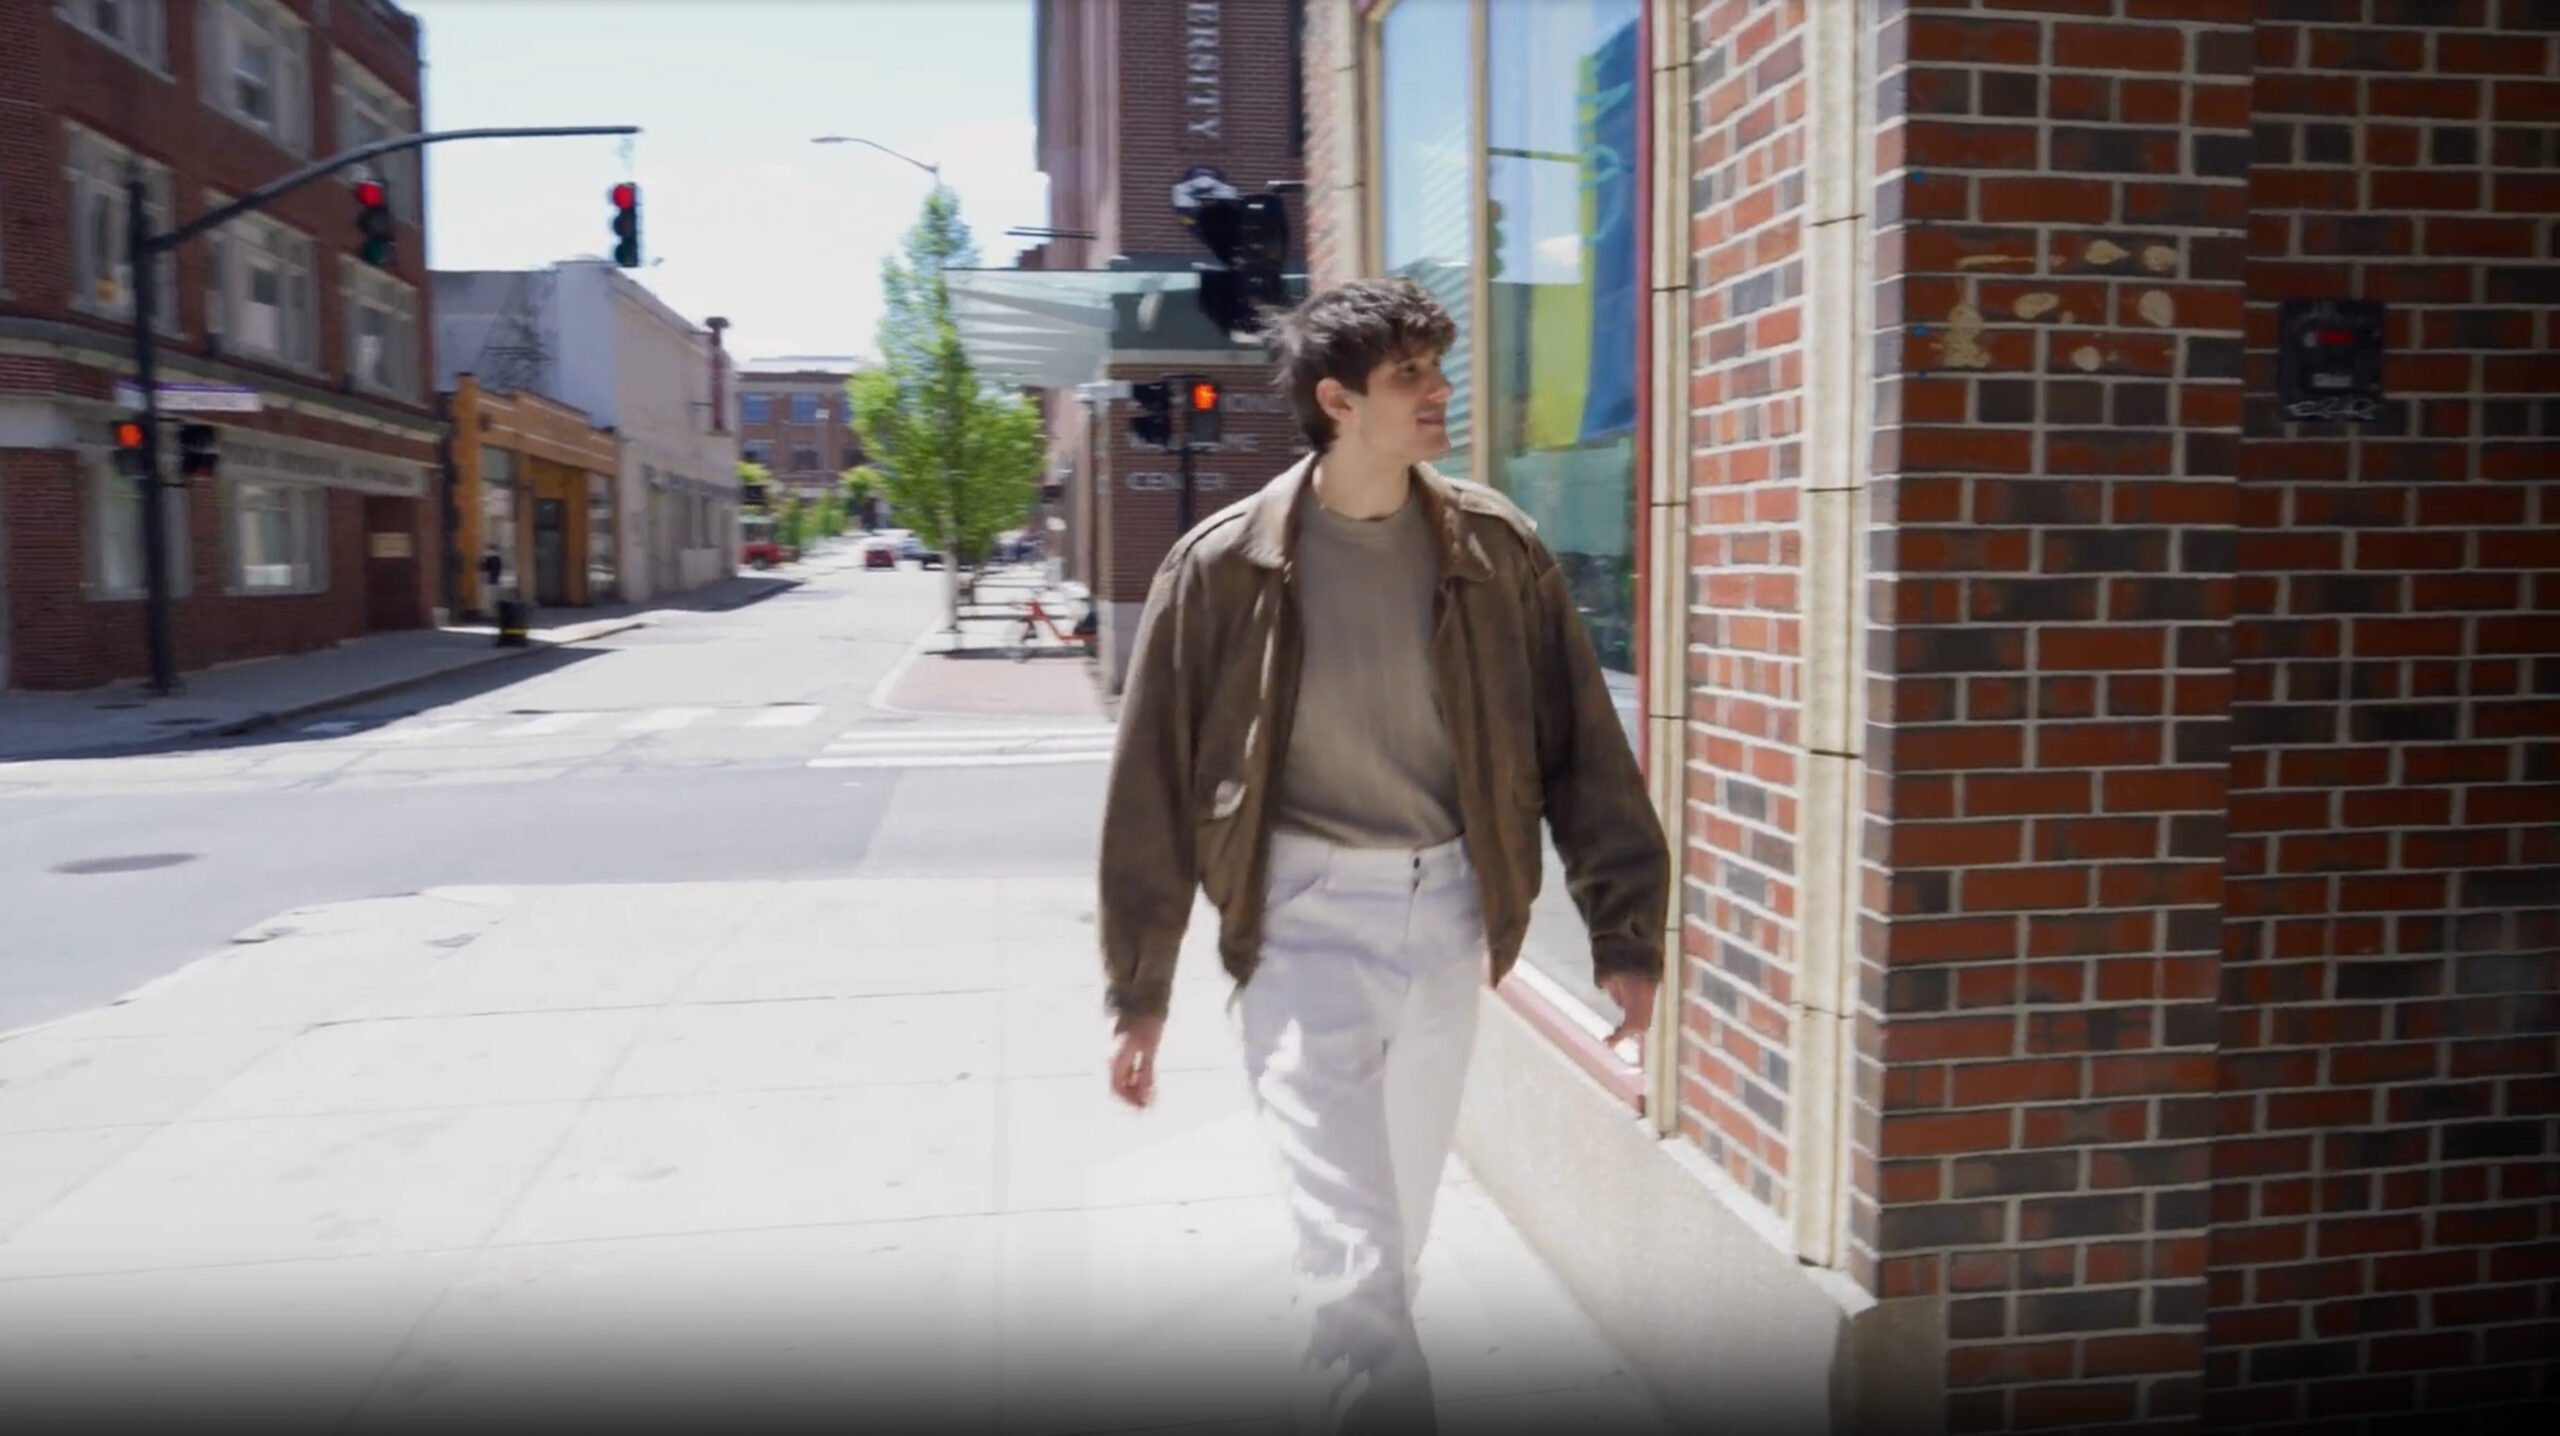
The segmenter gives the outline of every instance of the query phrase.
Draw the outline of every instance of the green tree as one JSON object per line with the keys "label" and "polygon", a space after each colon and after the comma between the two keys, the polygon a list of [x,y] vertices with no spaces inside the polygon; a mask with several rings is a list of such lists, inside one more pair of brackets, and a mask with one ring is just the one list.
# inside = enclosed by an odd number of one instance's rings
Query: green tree
{"label": "green tree", "polygon": [[980,562],[996,535],[1022,519],[1035,494],[1044,455],[1038,414],[1020,395],[985,383],[970,364],[953,321],[944,270],[975,264],[976,251],[951,193],[937,187],[902,243],[902,254],[883,263],[884,313],[878,336],[882,361],[848,380],[848,406],[886,497],[902,520],[944,553],[948,620],[956,627],[959,566]]}

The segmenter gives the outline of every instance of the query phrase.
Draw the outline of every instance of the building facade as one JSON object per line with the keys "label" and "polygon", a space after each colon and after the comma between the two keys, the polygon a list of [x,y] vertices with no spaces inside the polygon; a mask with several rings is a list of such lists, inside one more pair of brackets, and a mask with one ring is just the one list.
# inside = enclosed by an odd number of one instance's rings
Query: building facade
{"label": "building facade", "polygon": [[1250,193],[1295,185],[1304,175],[1298,70],[1300,0],[1037,0],[1035,44],[1039,165],[1049,180],[1051,239],[1020,257],[1018,271],[959,273],[950,278],[964,339],[981,370],[1040,391],[1051,445],[1042,504],[1049,553],[1095,596],[1106,678],[1116,689],[1151,575],[1176,536],[1179,501],[1176,455],[1131,440],[1127,384],[1189,373],[1216,381],[1230,400],[1219,446],[1195,456],[1195,514],[1204,516],[1257,490],[1301,452],[1294,426],[1270,385],[1270,367],[1259,344],[1235,342],[1199,316],[1193,265],[1207,254],[1185,225],[1191,192]]}
{"label": "building facade", "polygon": [[[2551,166],[2560,119],[2560,42],[2547,7],[2506,0],[2010,0],[1984,5],[1683,0],[1312,0],[1304,44],[1313,278],[1403,272],[1440,292],[1461,323],[1451,469],[1508,492],[1541,524],[1620,690],[1678,860],[1665,1001],[1641,1053],[1601,1051],[1563,907],[1486,1024],[1461,1144],[1467,1159],[1678,1416],[1707,1430],[2436,1429],[2550,1416],[2560,1388],[2551,1321],[2560,1209],[2560,486],[2551,400],[2560,303]],[[2293,348],[2353,341],[2294,312],[2319,300],[2381,304],[2378,398],[2292,396]]]}
{"label": "building facade", "polygon": [[442,398],[450,436],[444,477],[449,563],[442,578],[442,602],[452,612],[485,619],[495,616],[500,598],[517,597],[542,608],[590,605],[618,592],[617,493],[621,468],[617,437],[571,406],[536,395],[487,392],[466,372]]}
{"label": "building facade", "polygon": [[[131,411],[133,284],[125,262],[127,167],[139,165],[154,226],[181,224],[335,150],[417,128],[419,60],[416,21],[383,0],[341,3],[0,0],[0,94],[0,288],[0,672],[11,687],[79,689],[147,672],[142,492],[114,468],[110,426]],[[382,163],[395,220],[394,257],[381,269],[358,260],[353,175],[315,182],[174,251],[153,277],[162,383],[221,387],[225,412],[172,414],[161,438],[179,668],[325,647],[368,631],[431,622],[440,542],[431,485],[439,431],[426,382],[430,311],[423,270],[423,195],[413,155]],[[221,459],[213,481],[176,486],[176,423],[212,423]]]}
{"label": "building facade", "polygon": [[680,594],[737,572],[738,444],[735,428],[733,378],[715,326],[694,326],[609,262],[582,258],[537,271],[437,272],[433,277],[438,300],[435,356],[440,390],[450,392],[467,371],[486,389],[535,394],[570,406],[618,438],[620,467],[614,494],[614,591],[594,598],[638,602]]}
{"label": "building facade", "polygon": [[736,380],[738,395],[737,429],[741,461],[763,466],[775,487],[813,499],[839,486],[842,474],[866,462],[859,436],[852,430],[846,390],[850,372],[802,368],[775,368],[749,365],[740,368]]}

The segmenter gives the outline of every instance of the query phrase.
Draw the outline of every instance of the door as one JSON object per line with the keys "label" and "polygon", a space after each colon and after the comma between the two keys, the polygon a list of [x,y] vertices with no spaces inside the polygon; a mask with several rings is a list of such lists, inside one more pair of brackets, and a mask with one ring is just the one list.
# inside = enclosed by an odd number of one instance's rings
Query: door
{"label": "door", "polygon": [[566,503],[559,499],[539,498],[534,504],[534,581],[536,606],[546,608],[567,606],[566,537]]}

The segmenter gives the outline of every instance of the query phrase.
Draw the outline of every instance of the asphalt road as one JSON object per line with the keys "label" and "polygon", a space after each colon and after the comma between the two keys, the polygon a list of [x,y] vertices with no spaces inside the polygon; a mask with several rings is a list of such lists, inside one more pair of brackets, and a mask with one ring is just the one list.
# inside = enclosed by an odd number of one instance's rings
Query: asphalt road
{"label": "asphalt road", "polygon": [[[1057,722],[918,718],[881,712],[871,702],[938,610],[940,574],[842,571],[735,612],[673,615],[664,623],[252,735],[165,754],[0,767],[0,1032],[108,1001],[219,946],[249,926],[292,907],[461,884],[651,883],[784,876],[1090,872],[1104,769],[1093,734],[1059,734]],[[1082,756],[1055,763],[1020,758],[1062,744]]]}

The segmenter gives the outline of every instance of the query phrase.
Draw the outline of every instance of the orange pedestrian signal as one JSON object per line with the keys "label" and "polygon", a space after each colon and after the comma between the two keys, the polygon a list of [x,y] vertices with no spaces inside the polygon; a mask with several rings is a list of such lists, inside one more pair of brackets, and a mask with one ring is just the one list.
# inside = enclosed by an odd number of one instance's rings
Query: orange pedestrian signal
{"label": "orange pedestrian signal", "polygon": [[144,428],[140,423],[128,420],[119,422],[114,427],[114,442],[120,450],[138,450],[143,445]]}
{"label": "orange pedestrian signal", "polygon": [[1214,411],[1219,405],[1219,394],[1216,384],[1205,382],[1200,382],[1192,385],[1190,389],[1190,407],[1195,411]]}

